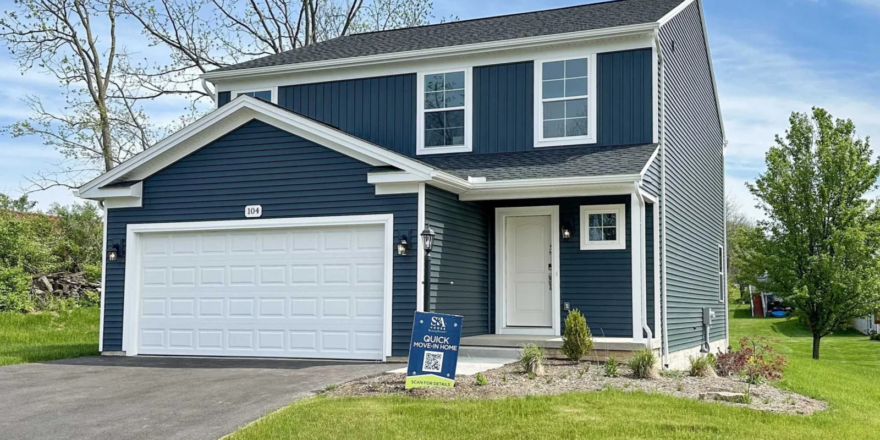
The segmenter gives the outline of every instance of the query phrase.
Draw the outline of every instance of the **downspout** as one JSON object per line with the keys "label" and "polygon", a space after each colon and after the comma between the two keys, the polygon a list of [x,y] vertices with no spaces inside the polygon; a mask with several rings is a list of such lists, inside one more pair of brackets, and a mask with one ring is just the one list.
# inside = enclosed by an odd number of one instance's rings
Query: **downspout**
{"label": "downspout", "polygon": [[647,322],[646,267],[646,232],[645,201],[640,189],[640,183],[634,183],[634,191],[639,203],[640,213],[641,218],[639,227],[643,229],[639,235],[640,236],[639,251],[641,264],[640,277],[641,281],[640,286],[641,294],[641,321],[642,329],[647,336],[647,348],[653,350],[653,333]]}
{"label": "downspout", "polygon": [[659,134],[661,165],[661,192],[658,205],[660,211],[661,259],[661,329],[662,361],[665,367],[669,367],[669,341],[667,303],[667,289],[666,222],[666,179],[665,128],[665,87],[664,62],[662,46],[659,35],[659,29],[655,29],[654,34],[654,43],[658,58],[658,96]]}

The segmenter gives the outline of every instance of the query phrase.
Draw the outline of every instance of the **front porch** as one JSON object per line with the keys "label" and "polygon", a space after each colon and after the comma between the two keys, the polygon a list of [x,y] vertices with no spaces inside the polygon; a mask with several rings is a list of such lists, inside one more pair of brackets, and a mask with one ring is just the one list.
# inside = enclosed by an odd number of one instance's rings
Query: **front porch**
{"label": "front porch", "polygon": [[[495,358],[516,359],[521,348],[528,344],[535,344],[545,349],[548,358],[565,358],[561,351],[562,343],[562,336],[516,335],[489,334],[463,337],[460,344],[460,356],[467,358]],[[651,341],[633,342],[632,338],[593,338],[594,349],[584,360],[591,360],[603,362],[610,356],[614,356],[615,360],[623,361],[627,360],[632,351],[650,346],[655,351],[659,354],[660,342],[658,338]]]}

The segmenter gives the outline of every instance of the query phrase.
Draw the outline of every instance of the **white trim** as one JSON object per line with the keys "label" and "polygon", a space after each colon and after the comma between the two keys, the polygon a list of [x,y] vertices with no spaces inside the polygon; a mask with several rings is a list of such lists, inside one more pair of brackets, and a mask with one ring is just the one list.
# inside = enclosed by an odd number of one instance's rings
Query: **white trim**
{"label": "white trim", "polygon": [[[470,65],[457,68],[453,67],[447,69],[417,72],[417,96],[416,141],[416,156],[425,155],[468,152],[472,152],[473,86],[472,80],[473,70]],[[425,113],[451,111],[453,110],[464,110],[464,144],[459,146],[425,147],[425,130],[424,123]],[[456,107],[426,110],[424,106],[425,100],[424,79],[428,75],[451,73],[464,72],[465,81],[464,88],[464,97],[465,101],[463,107]]]}
{"label": "white trim", "polygon": [[645,23],[640,24],[549,35],[512,39],[436,48],[346,58],[311,62],[225,71],[215,71],[204,73],[200,77],[210,81],[235,78],[298,73],[319,70],[354,68],[384,63],[417,61],[432,58],[463,56],[518,49],[537,49],[542,46],[582,42],[587,40],[623,36],[653,31],[658,27],[658,23]]}
{"label": "white trim", "polygon": [[375,194],[378,195],[413,194],[418,192],[418,182],[404,182],[400,183],[391,183],[375,184]]}
{"label": "white trim", "polygon": [[108,209],[101,204],[103,212],[103,230],[102,263],[101,286],[100,306],[99,329],[99,353],[103,351],[104,327],[105,299],[107,290],[106,277],[107,270],[108,232]]}
{"label": "white trim", "polygon": [[241,94],[268,91],[270,92],[270,102],[277,105],[278,103],[278,85],[261,88],[246,89],[231,91],[230,96],[230,101],[236,98]]}
{"label": "white trim", "polygon": [[382,148],[358,138],[258,99],[247,96],[240,96],[228,104],[212,112],[168,137],[162,141],[82,186],[79,191],[79,197],[90,199],[103,199],[108,197],[106,191],[111,188],[99,188],[119,179],[142,180],[254,118],[371,165],[378,166],[384,165],[396,167],[408,172],[428,178],[436,172],[429,166],[400,154]]}
{"label": "white trim", "polygon": [[[560,335],[561,327],[560,265],[559,214],[559,206],[534,206],[532,207],[504,207],[495,209],[495,270],[496,276],[495,299],[496,309],[495,334],[554,335]],[[536,215],[550,215],[551,231],[551,257],[553,268],[551,272],[552,279],[551,304],[556,311],[551,314],[552,322],[551,328],[511,328],[506,326],[504,290],[505,286],[505,251],[506,221],[507,217],[528,216]]]}
{"label": "white trim", "polygon": [[122,349],[128,357],[138,355],[138,297],[140,281],[140,258],[139,239],[144,234],[164,232],[185,232],[279,228],[362,225],[376,224],[384,225],[385,242],[384,271],[384,308],[383,325],[384,357],[391,356],[392,343],[393,261],[396,248],[394,241],[394,214],[378,214],[372,215],[268,219],[211,221],[169,223],[129,224],[127,228],[125,273]]}
{"label": "white trim", "polygon": [[[611,205],[584,205],[580,206],[580,250],[619,250],[626,249],[627,226],[625,214],[625,204],[613,204]],[[591,241],[589,238],[589,214],[616,214],[616,235],[617,239],[614,241]],[[636,207],[632,207],[631,210],[633,217],[636,211]],[[634,226],[638,224],[634,219],[633,221]],[[633,239],[638,236],[634,232]],[[635,241],[632,246],[635,248]],[[633,193],[630,189],[629,193]]]}
{"label": "white trim", "polygon": [[424,267],[425,261],[424,244],[419,232],[426,226],[426,192],[425,183],[418,183],[418,195],[417,222],[416,236],[410,239],[417,241],[417,288],[416,311],[424,311],[424,288],[425,274]]}
{"label": "white trim", "polygon": [[[643,219],[644,212],[643,207],[643,202],[637,193],[633,192],[630,197],[631,223],[631,262],[632,296],[632,318],[633,342],[641,342],[645,340],[643,333],[643,323],[642,318],[644,298],[643,283],[643,278],[644,274],[642,269],[644,260]],[[622,230],[626,231],[625,224]],[[623,243],[625,247],[625,238]]]}
{"label": "white trim", "polygon": [[[536,148],[541,147],[592,144],[596,142],[596,123],[597,119],[596,110],[596,52],[588,49],[574,49],[569,53],[543,57],[534,59],[534,84],[533,88],[534,98],[534,115],[535,121],[534,132],[535,136],[534,143]],[[588,101],[588,132],[586,136],[551,138],[543,138],[543,108],[544,100],[542,95],[543,85],[543,63],[563,61],[585,57],[588,61],[588,93],[586,97]],[[563,101],[570,99],[582,99],[583,95],[575,97],[559,99]]]}
{"label": "white trim", "polygon": [[657,21],[657,24],[661,26],[665,25],[669,21],[693,3],[696,0],[685,0]]}
{"label": "white trim", "polygon": [[[717,258],[721,261],[718,261],[720,268],[718,272],[719,282],[719,294],[718,303],[726,303],[728,298],[727,285],[727,275],[726,271],[727,261],[726,248],[724,244],[719,244]],[[725,228],[725,242],[726,240],[726,226]]]}
{"label": "white trim", "polygon": [[517,187],[479,190],[473,190],[459,194],[459,200],[466,201],[503,200],[544,198],[594,196],[617,195],[631,194],[632,190],[632,181],[628,184],[596,185],[562,185],[555,187],[550,186],[544,187],[527,187],[521,188]]}
{"label": "white trim", "polygon": [[641,171],[640,174],[641,177],[644,177],[648,170],[656,158],[658,154],[660,149],[659,145],[658,145]]}
{"label": "white trim", "polygon": [[659,205],[655,199],[652,206],[653,220],[653,252],[654,302],[654,337],[659,339],[662,346],[662,340],[666,336],[662,328],[661,317],[661,312],[660,261],[660,254],[659,219],[660,215],[659,210]]}

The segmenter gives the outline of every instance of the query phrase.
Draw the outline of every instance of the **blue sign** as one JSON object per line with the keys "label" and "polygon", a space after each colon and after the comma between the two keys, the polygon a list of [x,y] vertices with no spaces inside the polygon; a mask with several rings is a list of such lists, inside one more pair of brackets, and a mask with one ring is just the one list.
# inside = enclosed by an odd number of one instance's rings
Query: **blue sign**
{"label": "blue sign", "polygon": [[433,387],[452,388],[454,383],[463,320],[463,316],[421,312],[415,313],[408,365],[407,377],[405,388]]}

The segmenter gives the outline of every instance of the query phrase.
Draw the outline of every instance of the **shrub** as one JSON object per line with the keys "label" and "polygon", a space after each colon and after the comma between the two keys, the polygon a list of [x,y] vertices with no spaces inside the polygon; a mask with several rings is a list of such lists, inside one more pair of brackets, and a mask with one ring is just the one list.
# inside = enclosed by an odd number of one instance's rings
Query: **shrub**
{"label": "shrub", "polygon": [[691,377],[716,377],[716,359],[713,355],[709,354],[705,356],[689,357],[689,367],[688,372]]}
{"label": "shrub", "polygon": [[743,352],[737,351],[730,351],[726,352],[719,352],[715,358],[716,360],[715,367],[717,374],[724,377],[737,375],[745,369],[747,359]]}
{"label": "shrub", "polygon": [[772,346],[767,343],[765,338],[755,336],[754,338],[747,337],[743,337],[740,343],[741,347],[740,351],[746,358],[745,369],[741,371],[746,377],[747,382],[751,385],[756,385],[769,380],[777,380],[782,378],[783,369],[787,362],[784,356],[777,354]]}
{"label": "shrub", "polygon": [[4,311],[25,312],[34,310],[34,304],[29,294],[29,288],[30,276],[20,267],[4,267],[0,266],[0,311]]}
{"label": "shrub", "polygon": [[102,280],[102,271],[100,263],[98,264],[86,264],[82,266],[82,270],[85,277],[87,281],[92,282],[100,283]]}
{"label": "shrub", "polygon": [[635,350],[628,364],[633,371],[635,378],[657,378],[659,375],[656,369],[657,358],[652,350],[645,348],[643,349]]}
{"label": "shrub", "polygon": [[619,375],[618,367],[619,365],[617,361],[615,360],[613,356],[609,356],[604,366],[604,372],[607,377],[618,377]]}
{"label": "shrub", "polygon": [[584,317],[579,310],[575,309],[570,311],[565,321],[565,328],[561,350],[568,358],[575,362],[579,362],[581,358],[593,349],[593,344],[591,332]]}
{"label": "shrub", "polygon": [[487,379],[482,373],[478,372],[475,376],[475,384],[478,386],[483,386],[488,385],[488,381]]}
{"label": "shrub", "polygon": [[880,341],[880,332],[878,332],[874,330],[872,330],[869,336],[869,339],[873,341]]}
{"label": "shrub", "polygon": [[543,375],[544,371],[545,353],[543,349],[535,344],[527,344],[522,349],[520,353],[519,363],[525,372],[532,376],[539,376]]}

